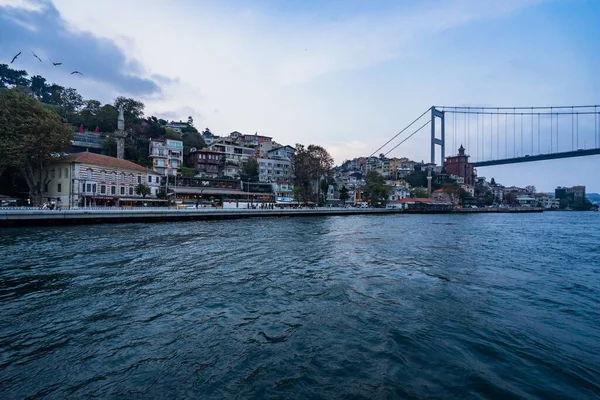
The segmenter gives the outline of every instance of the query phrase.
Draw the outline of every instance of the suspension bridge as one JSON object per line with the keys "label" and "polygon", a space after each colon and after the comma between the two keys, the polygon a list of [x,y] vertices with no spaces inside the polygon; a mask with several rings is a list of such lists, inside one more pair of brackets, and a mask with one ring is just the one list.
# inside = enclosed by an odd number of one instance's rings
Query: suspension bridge
{"label": "suspension bridge", "polygon": [[581,106],[513,107],[432,106],[374,152],[372,156],[397,140],[401,140],[385,153],[386,156],[429,125],[431,163],[436,163],[436,156],[440,155],[440,163],[443,167],[446,156],[446,147],[450,146],[454,152],[461,144],[466,148],[474,167],[490,166],[595,155],[600,154],[600,105],[585,105]]}

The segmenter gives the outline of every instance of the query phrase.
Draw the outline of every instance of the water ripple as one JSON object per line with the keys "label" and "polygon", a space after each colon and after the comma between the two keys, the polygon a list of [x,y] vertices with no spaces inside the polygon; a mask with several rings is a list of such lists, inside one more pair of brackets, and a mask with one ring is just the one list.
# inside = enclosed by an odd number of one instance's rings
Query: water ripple
{"label": "water ripple", "polygon": [[598,213],[546,213],[533,215],[387,216],[278,219],[15,229],[2,230],[0,237],[0,387],[2,398],[263,398],[321,398],[584,399],[600,398],[600,278]]}

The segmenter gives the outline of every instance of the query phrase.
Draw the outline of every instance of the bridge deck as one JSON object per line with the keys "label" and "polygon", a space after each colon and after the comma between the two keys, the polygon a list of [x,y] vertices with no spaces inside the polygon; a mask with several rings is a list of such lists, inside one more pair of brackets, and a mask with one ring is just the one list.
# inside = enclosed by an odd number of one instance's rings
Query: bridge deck
{"label": "bridge deck", "polygon": [[480,167],[489,166],[510,164],[528,162],[547,160],[556,159],[578,157],[596,155],[600,154],[600,148],[596,149],[589,149],[556,153],[535,155],[504,159],[493,160],[473,162],[473,167]]}

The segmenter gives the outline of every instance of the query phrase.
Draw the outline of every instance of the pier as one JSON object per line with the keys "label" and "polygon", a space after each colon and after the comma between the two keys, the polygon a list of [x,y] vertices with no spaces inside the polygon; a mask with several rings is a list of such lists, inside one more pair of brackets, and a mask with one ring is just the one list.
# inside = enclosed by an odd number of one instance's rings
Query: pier
{"label": "pier", "polygon": [[522,212],[543,212],[540,208],[483,209],[433,210],[405,210],[378,208],[363,209],[357,208],[332,208],[284,209],[227,209],[215,208],[181,209],[157,208],[139,207],[141,208],[124,209],[116,208],[94,209],[46,210],[32,209],[0,209],[0,228],[11,227],[69,225],[115,223],[164,222],[200,220],[215,220],[257,218],[276,218],[299,217],[369,215],[410,214],[435,214],[493,212],[511,213]]}

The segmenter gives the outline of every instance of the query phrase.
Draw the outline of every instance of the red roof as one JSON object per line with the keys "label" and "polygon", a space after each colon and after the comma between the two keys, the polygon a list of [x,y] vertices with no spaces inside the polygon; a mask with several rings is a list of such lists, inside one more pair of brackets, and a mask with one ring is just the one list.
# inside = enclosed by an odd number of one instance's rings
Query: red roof
{"label": "red roof", "polygon": [[155,172],[142,166],[126,160],[108,156],[87,152],[82,152],[68,155],[55,160],[55,162],[82,163],[104,166],[111,167],[135,170],[143,172]]}

